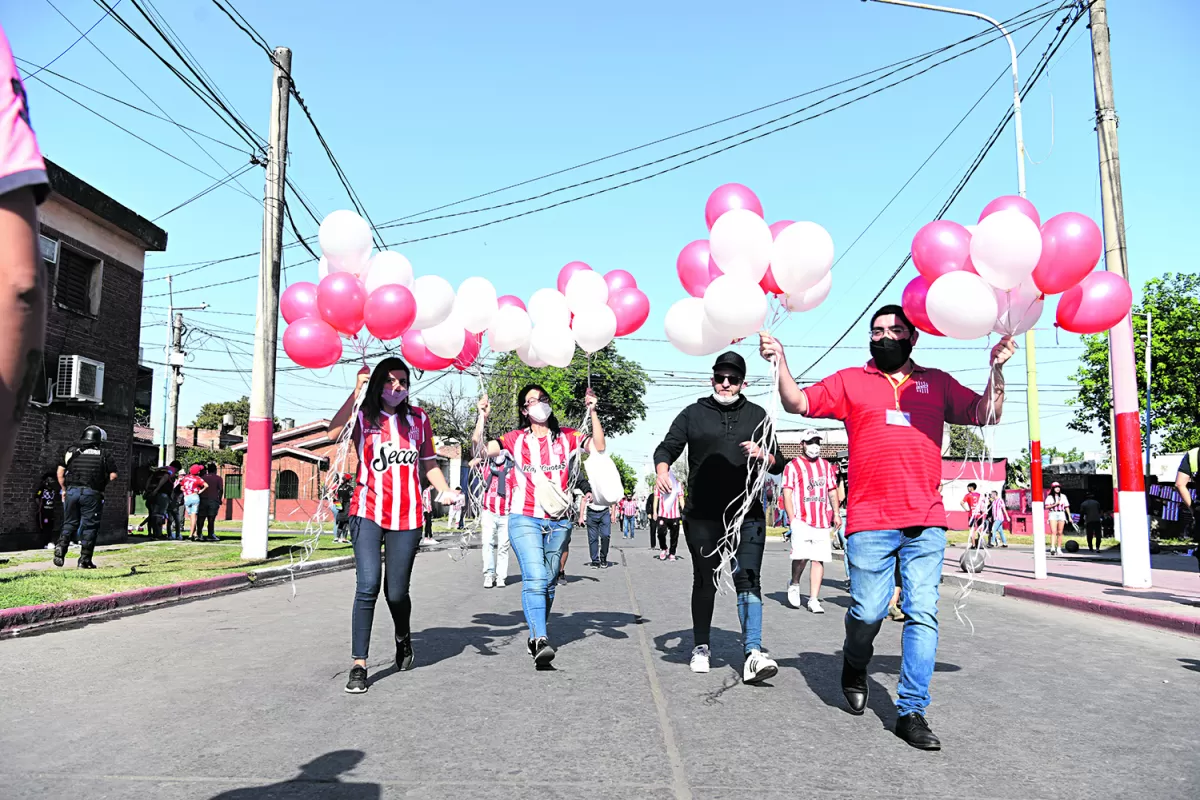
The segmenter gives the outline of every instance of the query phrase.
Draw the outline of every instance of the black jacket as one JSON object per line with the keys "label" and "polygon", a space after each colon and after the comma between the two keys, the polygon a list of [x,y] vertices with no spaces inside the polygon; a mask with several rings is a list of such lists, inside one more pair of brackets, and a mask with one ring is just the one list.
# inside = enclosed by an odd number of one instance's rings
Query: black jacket
{"label": "black jacket", "polygon": [[[766,417],[765,409],[741,397],[730,406],[723,406],[710,397],[704,397],[684,409],[674,420],[666,437],[653,454],[655,464],[673,464],[687,447],[689,468],[688,493],[684,514],[688,519],[721,520],[730,503],[744,494],[749,468],[741,443],[754,440],[759,426]],[[769,472],[780,475],[785,465],[777,445],[772,453],[775,460]],[[764,512],[760,497],[750,508],[747,518],[763,518]]]}

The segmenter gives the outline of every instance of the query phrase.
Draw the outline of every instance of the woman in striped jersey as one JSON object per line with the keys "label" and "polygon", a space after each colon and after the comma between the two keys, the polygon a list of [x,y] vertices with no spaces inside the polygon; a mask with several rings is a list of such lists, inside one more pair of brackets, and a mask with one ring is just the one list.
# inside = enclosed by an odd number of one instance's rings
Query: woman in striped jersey
{"label": "woman in striped jersey", "polygon": [[[350,508],[349,530],[356,562],[356,589],[352,617],[352,666],[345,691],[353,694],[367,691],[367,661],[376,599],[386,576],[385,597],[394,623],[398,670],[411,670],[414,659],[410,635],[411,601],[409,595],[409,582],[423,527],[422,477],[440,493],[439,502],[451,501],[454,495],[437,465],[430,422],[425,412],[409,403],[409,368],[400,358],[385,358],[369,376],[360,372],[355,390],[331,420],[328,431],[336,437],[350,421],[358,393],[366,386],[361,406],[354,418],[352,439],[359,459]],[[385,555],[381,564],[380,547]]]}
{"label": "woman in striped jersey", "polygon": [[[570,535],[572,524],[570,505],[572,459],[577,458],[582,445],[580,432],[560,425],[552,410],[548,393],[540,385],[528,385],[517,394],[520,427],[488,443],[488,457],[494,458],[504,451],[511,454],[515,464],[514,480],[508,518],[510,544],[521,568],[523,609],[530,632],[528,650],[538,668],[546,666],[555,658],[555,649],[548,643],[547,623],[561,567],[561,555]],[[589,387],[584,400],[592,422],[592,438],[586,444],[598,452],[604,452],[605,440],[602,425],[596,412],[597,398]],[[486,418],[491,408],[486,395],[477,406],[481,416]],[[552,502],[552,509],[543,508],[543,499]]]}

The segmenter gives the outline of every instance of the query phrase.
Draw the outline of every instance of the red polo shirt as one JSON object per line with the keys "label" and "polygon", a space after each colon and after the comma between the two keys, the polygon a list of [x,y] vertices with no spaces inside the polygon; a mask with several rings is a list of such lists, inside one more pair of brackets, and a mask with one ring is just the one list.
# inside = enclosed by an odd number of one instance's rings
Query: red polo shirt
{"label": "red polo shirt", "polygon": [[[913,372],[897,385],[894,379],[878,370],[871,360],[865,367],[846,368],[803,390],[809,406],[808,417],[837,419],[845,422],[849,443],[847,534],[868,530],[890,530],[915,526],[946,527],[947,521],[939,489],[941,478],[941,451],[944,423],[978,425],[976,408],[981,396],[960,384],[946,372],[913,364]],[[906,414],[909,425],[893,424],[903,419]]]}

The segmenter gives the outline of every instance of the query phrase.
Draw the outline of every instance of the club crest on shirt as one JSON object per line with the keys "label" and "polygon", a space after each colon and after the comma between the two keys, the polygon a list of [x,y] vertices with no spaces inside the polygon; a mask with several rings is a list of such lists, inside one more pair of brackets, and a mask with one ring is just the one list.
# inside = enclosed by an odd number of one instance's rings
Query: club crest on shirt
{"label": "club crest on shirt", "polygon": [[925,394],[929,394],[929,385],[927,381],[919,380],[915,382],[916,390],[918,393]]}
{"label": "club crest on shirt", "polygon": [[390,442],[381,442],[374,458],[370,463],[371,469],[376,472],[384,472],[395,466],[411,466],[416,464],[418,459],[418,450],[410,448],[398,448]]}

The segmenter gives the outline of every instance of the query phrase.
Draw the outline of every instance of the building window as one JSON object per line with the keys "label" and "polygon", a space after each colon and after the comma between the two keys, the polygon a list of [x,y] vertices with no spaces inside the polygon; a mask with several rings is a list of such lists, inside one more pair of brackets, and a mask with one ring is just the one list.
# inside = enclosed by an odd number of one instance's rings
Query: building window
{"label": "building window", "polygon": [[298,499],[299,489],[299,482],[297,474],[290,470],[282,470],[278,475],[276,495],[278,500],[293,500]]}
{"label": "building window", "polygon": [[102,262],[65,246],[60,246],[58,255],[57,274],[55,278],[54,298],[58,305],[69,310],[84,314],[95,315],[99,310]]}
{"label": "building window", "polygon": [[243,479],[242,474],[229,474],[224,477],[224,497],[227,499],[242,499]]}

